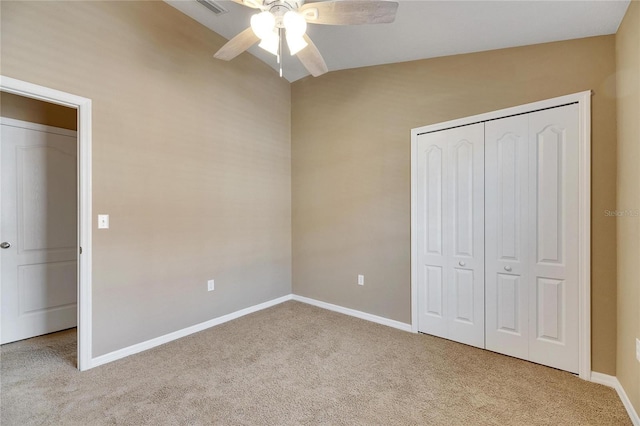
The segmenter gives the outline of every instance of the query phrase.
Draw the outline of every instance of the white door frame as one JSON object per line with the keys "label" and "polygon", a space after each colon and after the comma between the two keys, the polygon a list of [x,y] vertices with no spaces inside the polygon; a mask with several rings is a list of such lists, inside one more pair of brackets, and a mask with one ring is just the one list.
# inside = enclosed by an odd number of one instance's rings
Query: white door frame
{"label": "white door frame", "polygon": [[590,226],[591,220],[591,91],[586,91],[491,112],[412,129],[411,134],[411,289],[412,331],[418,333],[418,328],[417,237],[416,233],[417,229],[417,139],[419,134],[472,124],[574,103],[578,103],[579,115],[579,245],[579,272],[579,377],[586,380],[591,380],[591,287],[590,258],[591,236]]}
{"label": "white door frame", "polygon": [[77,189],[78,199],[78,247],[82,247],[82,254],[78,254],[78,307],[77,322],[78,332],[77,336],[78,348],[77,361],[79,370],[83,371],[91,368],[92,350],[92,270],[92,179],[92,159],[91,100],[86,98],[53,89],[4,76],[0,76],[0,91],[35,99],[72,108],[77,109],[78,169]]}

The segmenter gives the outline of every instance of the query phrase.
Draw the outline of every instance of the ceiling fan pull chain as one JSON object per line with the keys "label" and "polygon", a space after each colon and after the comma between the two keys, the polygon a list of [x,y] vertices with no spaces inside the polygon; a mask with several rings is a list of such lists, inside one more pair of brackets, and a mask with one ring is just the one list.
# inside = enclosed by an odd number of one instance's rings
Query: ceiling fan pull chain
{"label": "ceiling fan pull chain", "polygon": [[282,28],[279,28],[278,31],[279,42],[278,53],[278,62],[280,66],[279,69],[279,74],[282,79],[283,75],[283,71],[282,50]]}
{"label": "ceiling fan pull chain", "polygon": [[281,62],[281,30],[282,29],[278,28],[278,44],[276,56],[277,58],[277,63],[280,64]]}

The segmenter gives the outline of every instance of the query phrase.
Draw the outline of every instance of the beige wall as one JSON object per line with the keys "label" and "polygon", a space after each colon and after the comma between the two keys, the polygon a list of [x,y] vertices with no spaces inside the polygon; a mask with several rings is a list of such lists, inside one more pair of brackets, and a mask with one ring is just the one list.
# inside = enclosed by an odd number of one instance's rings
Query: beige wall
{"label": "beige wall", "polygon": [[[111,229],[93,232],[93,356],[97,356],[244,308],[291,293],[290,150],[290,86],[269,67],[247,53],[228,63],[211,58],[226,40],[162,2],[1,2],[1,62],[4,75],[93,99],[93,212],[110,214]],[[206,292],[206,279],[216,279],[216,291]]]}
{"label": "beige wall", "polygon": [[75,109],[33,99],[4,92],[0,92],[0,115],[4,117],[72,130],[77,130],[77,118]]}
{"label": "beige wall", "polygon": [[[592,260],[592,366],[595,371],[611,374],[616,372],[616,221],[605,217],[603,211],[616,206],[616,142],[615,61],[614,36],[604,36],[569,41],[334,72],[318,78],[306,78],[292,84],[292,139],[293,285],[294,293],[408,323],[410,319],[410,132],[412,128],[586,90],[594,90],[592,109]],[[356,274],[365,274],[365,286],[356,285]]]}
{"label": "beige wall", "polygon": [[[229,63],[214,61],[210,55],[226,41],[165,4],[156,2],[31,2],[1,2],[2,74],[93,99],[94,212],[111,214],[111,230],[94,230],[94,357],[285,294],[291,291],[291,255],[293,259],[294,292],[400,321],[410,322],[409,133],[411,128],[584,90],[593,89],[593,265],[592,270],[593,370],[616,374],[616,221],[603,216],[603,210],[616,207],[615,53],[613,36],[600,37],[330,73],[320,78],[306,78],[290,86],[260,61],[246,54]],[[207,294],[204,282],[215,277],[217,290]],[[366,285],[356,286],[356,274],[366,274]]]}
{"label": "beige wall", "polygon": [[635,339],[640,339],[640,216],[632,216],[640,211],[640,22],[640,1],[632,1],[616,36],[617,85],[618,101],[617,107],[618,121],[618,200],[617,209],[621,211],[631,211],[632,215],[628,215],[617,217],[618,245],[618,310],[617,375],[636,411],[640,414],[640,364],[635,357]]}

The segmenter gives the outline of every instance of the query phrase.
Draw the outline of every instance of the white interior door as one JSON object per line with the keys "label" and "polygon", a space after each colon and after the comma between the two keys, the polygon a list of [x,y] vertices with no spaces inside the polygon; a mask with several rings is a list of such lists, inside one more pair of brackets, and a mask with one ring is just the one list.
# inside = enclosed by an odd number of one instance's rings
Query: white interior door
{"label": "white interior door", "polygon": [[529,263],[529,360],[578,374],[579,362],[578,334],[579,330],[578,305],[578,228],[579,214],[578,183],[579,175],[578,165],[579,121],[577,104],[529,113],[529,211],[533,214],[530,222]]}
{"label": "white interior door", "polygon": [[1,342],[6,343],[76,326],[77,280],[77,143],[75,133],[65,130],[40,127],[4,119],[1,126],[1,201],[2,209],[1,240],[5,248],[0,250],[2,270],[1,274],[2,308]]}
{"label": "white interior door", "polygon": [[481,123],[417,136],[418,157],[418,258],[420,263],[418,273],[418,330],[424,332],[475,346],[484,347],[484,259],[483,255],[484,237],[484,152],[483,147],[484,125]]}
{"label": "white interior door", "polygon": [[486,349],[528,360],[529,355],[528,260],[529,235],[528,160],[529,151],[528,142],[528,114],[485,122],[485,147],[486,175],[485,211],[486,225],[485,231],[486,303]]}

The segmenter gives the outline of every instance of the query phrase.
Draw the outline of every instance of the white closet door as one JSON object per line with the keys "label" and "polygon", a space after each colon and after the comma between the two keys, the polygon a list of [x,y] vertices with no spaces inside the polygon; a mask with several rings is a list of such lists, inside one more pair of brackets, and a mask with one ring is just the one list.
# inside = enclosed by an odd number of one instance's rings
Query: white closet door
{"label": "white closet door", "polygon": [[483,348],[485,347],[484,330],[485,305],[484,290],[484,123],[447,130],[449,134],[448,200],[449,212],[447,238],[450,238],[447,271],[447,289],[449,328],[449,338],[456,341]]}
{"label": "white closet door", "polygon": [[484,180],[483,123],[418,136],[418,255],[419,331],[477,346],[484,347],[484,215],[483,208]]}
{"label": "white closet door", "polygon": [[486,229],[485,252],[486,264],[486,348],[498,352],[519,358],[528,359],[529,332],[528,315],[528,195],[528,115],[520,115],[485,123],[486,192],[485,197]]}
{"label": "white closet door", "polygon": [[444,188],[447,172],[447,139],[442,133],[432,133],[419,136],[417,145],[418,157],[418,252],[419,266],[418,271],[419,293],[419,331],[442,337],[447,337],[447,328],[445,312],[445,290],[444,285],[446,264],[447,260],[445,254],[445,220],[448,216],[448,210],[445,204],[446,189]]}
{"label": "white closet door", "polygon": [[578,104],[529,113],[529,209],[531,213],[529,251],[529,360],[575,373],[577,373],[579,364],[578,335],[578,146],[579,139],[578,120]]}

